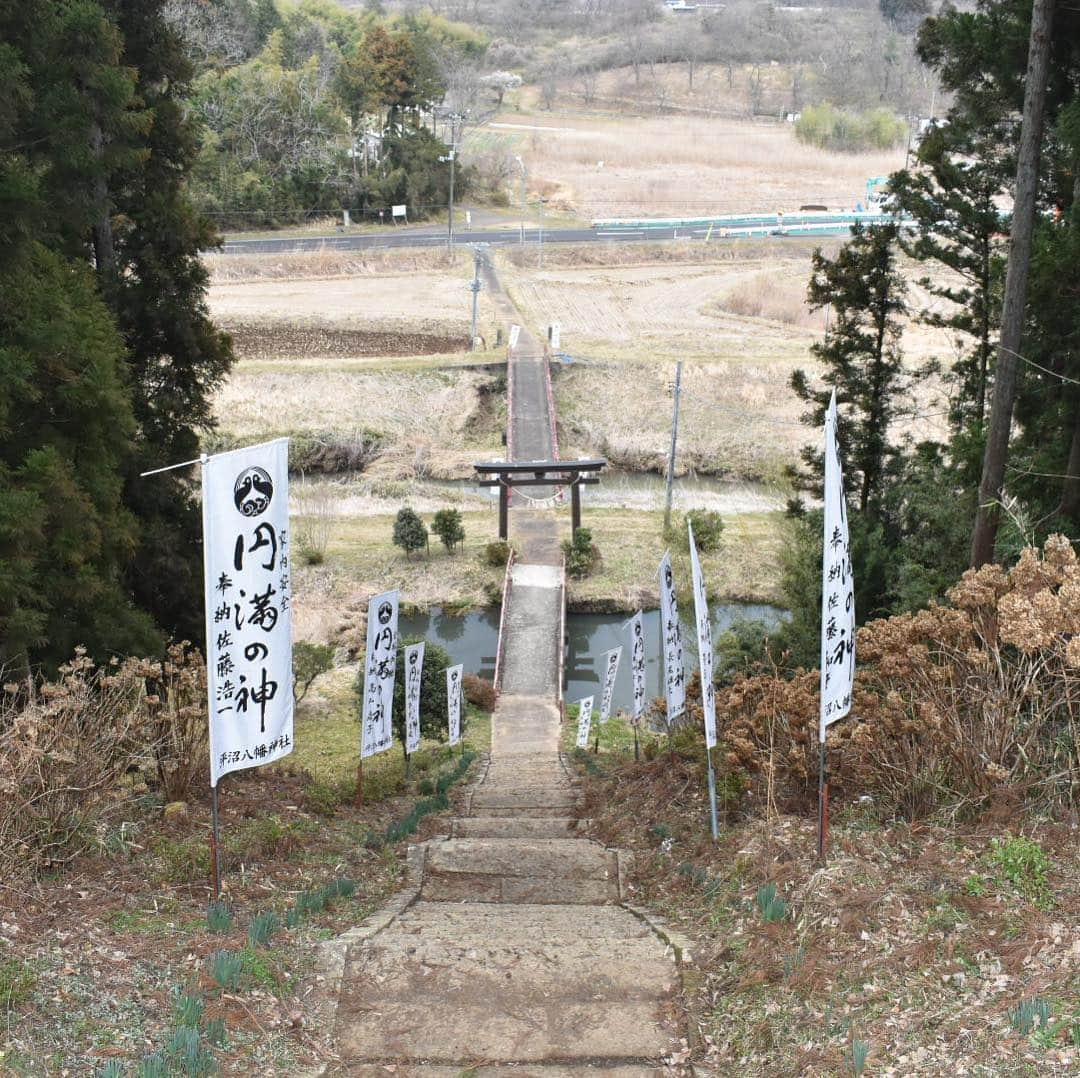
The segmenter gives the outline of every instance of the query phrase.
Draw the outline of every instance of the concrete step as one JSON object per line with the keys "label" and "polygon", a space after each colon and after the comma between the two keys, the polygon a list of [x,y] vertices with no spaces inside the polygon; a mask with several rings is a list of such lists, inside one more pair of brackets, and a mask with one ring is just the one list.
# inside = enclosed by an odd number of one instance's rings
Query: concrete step
{"label": "concrete step", "polygon": [[[626,1065],[618,1066],[594,1065],[583,1063],[570,1065],[556,1064],[510,1064],[470,1067],[467,1072],[476,1078],[658,1078],[668,1072],[662,1067]],[[326,1073],[329,1078],[392,1078],[443,1078],[461,1078],[462,1066],[412,1065],[354,1064],[330,1069]]]}
{"label": "concrete step", "polygon": [[474,1002],[482,998],[502,1000],[500,1009],[513,1013],[529,1006],[586,1004],[600,1006],[619,1002],[661,1000],[675,991],[677,971],[672,957],[656,937],[620,939],[600,938],[549,941],[526,937],[470,937],[467,941],[388,931],[351,950],[345,972],[345,1004],[362,1010],[369,1006],[394,1007],[429,998]]}
{"label": "concrete step", "polygon": [[453,838],[431,845],[426,855],[421,895],[426,901],[453,902],[603,904],[619,900],[616,855],[596,844],[578,839],[509,839],[493,838],[461,839]]}
{"label": "concrete step", "polygon": [[483,903],[444,904],[419,901],[410,907],[394,921],[388,930],[403,935],[418,935],[449,938],[463,941],[475,938],[486,940],[496,936],[509,939],[540,939],[553,944],[563,940],[601,938],[622,940],[650,937],[651,933],[647,925],[625,909],[615,906],[589,908],[576,905],[541,905],[523,904],[499,906]]}
{"label": "concrete step", "polygon": [[573,832],[580,822],[570,817],[531,817],[509,816],[501,817],[476,816],[456,819],[452,823],[451,838],[562,838],[573,837]]}
{"label": "concrete step", "polygon": [[[500,786],[488,788],[486,783],[475,789],[470,798],[470,809],[472,814],[485,814],[487,809],[516,810],[563,808],[572,808],[576,801],[575,791],[568,784],[560,786]],[[572,815],[572,812],[561,812],[560,815]]]}
{"label": "concrete step", "polygon": [[385,1060],[388,1064],[415,1061],[463,1065],[513,1056],[514,1061],[528,1063],[555,1061],[563,1063],[601,1059],[610,1062],[656,1063],[673,1048],[674,1032],[661,1004],[655,1001],[630,1001],[606,1004],[549,1002],[527,995],[512,997],[503,990],[492,996],[475,996],[471,990],[459,993],[456,1000],[428,998],[382,1002],[378,997],[353,997],[344,985],[337,1023],[337,1045],[344,1063]]}

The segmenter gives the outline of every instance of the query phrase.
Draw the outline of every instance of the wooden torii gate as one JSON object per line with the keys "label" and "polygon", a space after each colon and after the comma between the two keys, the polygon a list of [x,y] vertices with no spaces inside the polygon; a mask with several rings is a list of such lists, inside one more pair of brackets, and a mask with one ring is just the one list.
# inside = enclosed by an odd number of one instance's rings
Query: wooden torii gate
{"label": "wooden torii gate", "polygon": [[569,487],[571,493],[572,531],[574,535],[581,526],[581,485],[597,485],[600,481],[600,471],[608,464],[604,458],[563,461],[529,461],[477,463],[474,467],[480,478],[479,486],[499,488],[499,538],[508,540],[508,510],[512,488],[533,487]]}

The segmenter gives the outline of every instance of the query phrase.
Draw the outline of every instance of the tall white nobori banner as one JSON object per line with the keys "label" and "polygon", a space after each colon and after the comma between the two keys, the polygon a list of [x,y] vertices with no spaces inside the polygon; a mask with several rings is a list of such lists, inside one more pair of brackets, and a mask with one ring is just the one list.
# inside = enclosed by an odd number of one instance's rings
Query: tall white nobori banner
{"label": "tall white nobori banner", "polygon": [[202,472],[206,639],[211,786],[229,772],[272,762],[292,752],[294,705],[292,683],[288,495],[288,439],[283,439],[203,459]]}
{"label": "tall white nobori banner", "polygon": [[661,628],[664,663],[665,691],[667,707],[667,722],[669,726],[685,709],[685,675],[680,623],[678,613],[676,591],[670,553],[665,553],[659,568],[661,615]]}
{"label": "tall white nobori banner", "polygon": [[606,723],[610,716],[615,683],[622,650],[621,646],[608,651],[605,655],[603,665],[603,681],[599,719],[600,724]]}
{"label": "tall white nobori banner", "polygon": [[693,533],[692,523],[687,520],[698,647],[706,748],[710,749],[716,745],[716,721],[715,688],[713,677],[713,651],[710,620],[704,579]]}
{"label": "tall white nobori banner", "polygon": [[452,747],[460,742],[461,732],[462,691],[463,665],[459,664],[446,669],[449,743]]}
{"label": "tall white nobori banner", "polygon": [[579,702],[579,715],[576,746],[582,749],[587,747],[590,730],[594,698],[590,695]]}
{"label": "tall white nobori banner", "polygon": [[392,713],[398,639],[399,590],[393,590],[372,597],[368,604],[362,716],[361,759],[390,749],[392,742]]}
{"label": "tall white nobori banner", "polygon": [[821,654],[820,660],[821,702],[819,740],[824,744],[827,726],[849,714],[852,699],[855,655],[855,625],[854,586],[850,554],[848,522],[837,439],[837,404],[834,390],[825,418],[824,520],[822,574]]}
{"label": "tall white nobori banner", "polygon": [[518,324],[511,324],[509,332],[509,347],[512,349],[516,348],[520,338],[521,328]]}
{"label": "tall white nobori banner", "polygon": [[639,609],[630,621],[631,631],[632,712],[631,717],[632,725],[640,725],[646,709],[646,656],[643,615]]}
{"label": "tall white nobori banner", "polygon": [[410,755],[419,749],[421,735],[420,708],[422,674],[425,644],[421,642],[406,648],[404,658],[405,690],[405,750]]}

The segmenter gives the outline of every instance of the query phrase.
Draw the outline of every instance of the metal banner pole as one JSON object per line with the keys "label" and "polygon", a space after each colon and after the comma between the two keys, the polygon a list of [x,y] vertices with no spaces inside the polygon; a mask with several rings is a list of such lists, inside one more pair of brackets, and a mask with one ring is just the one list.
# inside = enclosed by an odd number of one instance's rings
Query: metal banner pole
{"label": "metal banner pole", "polygon": [[355,799],[355,803],[357,807],[363,807],[363,757],[361,757],[358,763],[357,770],[357,781]]}
{"label": "metal banner pole", "polygon": [[826,846],[828,826],[828,784],[826,778],[826,748],[825,741],[821,740],[819,744],[819,781],[817,859],[824,864],[826,857]]}
{"label": "metal banner pole", "polygon": [[719,834],[717,808],[715,774],[712,759],[712,750],[707,748],[707,755],[708,767],[707,774],[710,809],[711,830],[714,841],[718,839]]}
{"label": "metal banner pole", "polygon": [[211,786],[212,794],[212,827],[210,843],[211,865],[211,882],[214,899],[219,899],[221,892],[221,880],[220,829],[218,784]]}
{"label": "metal banner pole", "polygon": [[664,523],[664,530],[665,536],[670,529],[670,521],[672,501],[674,470],[677,440],[683,362],[680,359],[677,363],[674,391],[674,401],[671,439],[666,480],[666,493]]}

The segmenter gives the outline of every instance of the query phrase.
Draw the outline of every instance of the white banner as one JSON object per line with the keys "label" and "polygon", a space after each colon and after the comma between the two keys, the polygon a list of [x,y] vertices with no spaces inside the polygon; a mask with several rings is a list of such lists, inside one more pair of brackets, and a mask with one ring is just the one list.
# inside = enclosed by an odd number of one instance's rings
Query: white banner
{"label": "white banner", "polygon": [[711,629],[705,584],[691,524],[687,520],[692,576],[699,659],[699,668],[702,691],[702,700],[706,746],[709,750],[716,745],[716,721],[715,688],[713,677],[713,651]]}
{"label": "white banner", "polygon": [[820,661],[821,701],[819,740],[824,743],[828,726],[850,712],[854,678],[855,640],[854,586],[850,554],[847,510],[837,441],[837,404],[834,390],[825,418],[824,520],[823,541],[822,580],[821,653]]}
{"label": "white banner", "polygon": [[668,726],[685,711],[685,676],[680,624],[678,614],[676,592],[670,554],[666,552],[659,566],[661,614],[661,631],[663,647],[665,686],[667,709]]}
{"label": "white banner", "polygon": [[633,697],[631,721],[634,726],[641,724],[646,708],[646,656],[643,617],[642,611],[638,610],[630,621],[631,629],[631,666]]}
{"label": "white banner", "polygon": [[552,350],[558,352],[561,347],[561,323],[556,322],[551,324],[550,329],[550,342]]}
{"label": "white banner", "polygon": [[461,734],[462,688],[463,665],[461,664],[446,669],[448,720],[449,744],[453,746],[459,743]]}
{"label": "white banner", "polygon": [[609,719],[616,677],[622,650],[620,646],[606,652],[603,665],[604,673],[599,721],[602,725]]}
{"label": "white banner", "polygon": [[579,717],[576,744],[578,748],[585,748],[588,742],[594,698],[590,695],[579,702]]}
{"label": "white banner", "polygon": [[509,333],[509,346],[511,349],[516,348],[520,337],[521,327],[516,324],[512,324]]}
{"label": "white banner", "polygon": [[421,735],[420,706],[421,684],[425,644],[421,642],[406,648],[404,658],[405,686],[405,750],[410,755],[419,749]]}
{"label": "white banner", "polygon": [[361,747],[361,759],[388,750],[392,743],[392,713],[398,639],[399,590],[393,590],[372,597],[368,603]]}
{"label": "white banner", "polygon": [[282,439],[204,459],[202,470],[206,640],[211,785],[215,787],[222,774],[278,760],[292,751],[294,703],[292,684],[288,495],[288,439]]}

